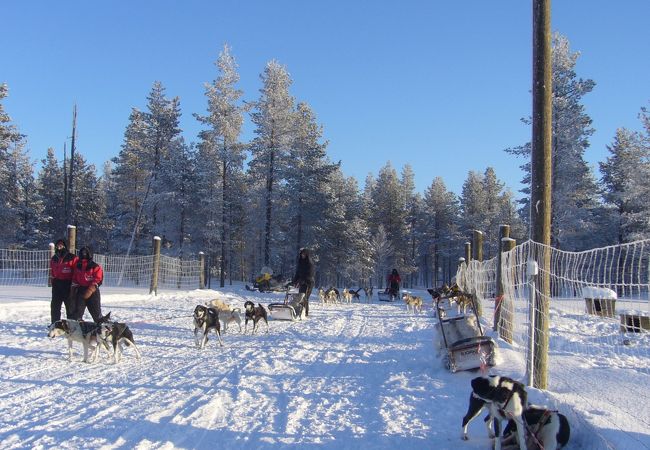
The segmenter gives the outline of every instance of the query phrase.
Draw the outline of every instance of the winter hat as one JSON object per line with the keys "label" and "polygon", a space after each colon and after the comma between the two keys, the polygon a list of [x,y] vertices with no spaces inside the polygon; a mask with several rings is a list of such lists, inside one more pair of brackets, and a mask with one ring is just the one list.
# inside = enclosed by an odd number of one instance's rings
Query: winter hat
{"label": "winter hat", "polygon": [[58,247],[59,244],[62,244],[65,250],[66,249],[67,251],[67,246],[65,240],[63,239],[58,239],[55,244],[55,248]]}
{"label": "winter hat", "polygon": [[94,259],[93,258],[93,254],[92,249],[90,246],[83,246],[79,251],[79,257],[83,259],[83,255],[86,254],[88,255],[87,259],[90,260]]}

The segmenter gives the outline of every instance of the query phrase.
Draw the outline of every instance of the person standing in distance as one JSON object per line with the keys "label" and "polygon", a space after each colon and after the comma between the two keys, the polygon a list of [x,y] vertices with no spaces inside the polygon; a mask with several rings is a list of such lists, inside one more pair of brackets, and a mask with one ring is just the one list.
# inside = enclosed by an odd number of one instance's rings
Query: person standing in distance
{"label": "person standing in distance", "polygon": [[51,299],[51,324],[61,319],[61,306],[65,304],[66,316],[67,319],[73,319],[75,310],[75,300],[70,297],[70,288],[72,283],[73,271],[78,259],[75,255],[69,252],[66,243],[64,239],[58,239],[55,244],[55,252],[50,261],[50,272],[52,292]]}
{"label": "person standing in distance", "polygon": [[93,260],[93,254],[90,247],[85,246],[80,249],[78,261],[74,268],[73,281],[71,289],[71,295],[75,300],[76,304],[75,315],[75,320],[82,320],[84,313],[87,307],[94,322],[99,323],[102,317],[101,310],[101,297],[99,287],[103,281],[103,268]]}
{"label": "person standing in distance", "polygon": [[315,280],[315,267],[310,257],[310,253],[308,249],[302,248],[299,253],[296,271],[291,283],[299,288],[299,293],[304,293],[303,299],[305,311],[305,316],[309,316],[309,299]]}

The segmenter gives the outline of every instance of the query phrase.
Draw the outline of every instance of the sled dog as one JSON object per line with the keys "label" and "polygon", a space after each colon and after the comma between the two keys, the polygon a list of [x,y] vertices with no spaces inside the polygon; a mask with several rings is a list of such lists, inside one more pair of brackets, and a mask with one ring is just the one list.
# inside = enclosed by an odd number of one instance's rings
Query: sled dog
{"label": "sled dog", "polygon": [[48,337],[52,339],[59,336],[65,336],[68,343],[68,359],[72,361],[72,350],[73,342],[80,342],[83,346],[84,354],[83,361],[89,363],[94,362],[98,354],[100,341],[99,339],[100,325],[93,322],[89,322],[66,319],[62,319],[50,324],[48,331]]}
{"label": "sled dog", "polygon": [[251,320],[253,323],[253,329],[252,333],[255,333],[259,321],[262,320],[266,323],[266,330],[268,334],[268,323],[267,312],[263,305],[259,304],[256,307],[253,302],[249,300],[245,302],[244,306],[245,312],[245,324],[244,333],[246,333],[248,321]]}
{"label": "sled dog", "polygon": [[[474,378],[471,382],[472,388],[467,412],[462,421],[462,440],[468,440],[467,428],[472,419],[476,417],[484,407],[488,409],[489,415],[486,423],[488,430],[488,435],[494,439],[494,450],[501,450],[501,421],[512,419],[517,423],[515,427],[520,450],[526,450],[525,431],[522,422],[522,416],[527,404],[527,393],[523,384],[507,377],[499,376],[482,376]],[[494,425],[495,434],[492,430]]]}
{"label": "sled dog", "polygon": [[194,333],[196,346],[200,349],[204,348],[208,340],[208,334],[211,329],[216,333],[220,346],[224,346],[221,339],[221,326],[219,320],[219,314],[217,310],[203,305],[196,305],[193,315],[194,325]]}
{"label": "sled dog", "polygon": [[[527,448],[538,450],[554,450],[563,448],[568,442],[570,435],[570,427],[566,416],[558,412],[539,406],[530,405],[523,413],[523,417],[525,421],[527,441]],[[509,420],[504,430],[502,442],[503,447],[507,449],[517,445],[517,435],[515,431],[515,424],[513,420]]]}
{"label": "sled dog", "polygon": [[105,345],[111,344],[113,351],[113,362],[118,363],[121,358],[121,355],[125,345],[133,348],[136,354],[137,360],[141,359],[141,354],[135,343],[131,329],[125,323],[115,322],[105,322],[100,324],[100,337]]}

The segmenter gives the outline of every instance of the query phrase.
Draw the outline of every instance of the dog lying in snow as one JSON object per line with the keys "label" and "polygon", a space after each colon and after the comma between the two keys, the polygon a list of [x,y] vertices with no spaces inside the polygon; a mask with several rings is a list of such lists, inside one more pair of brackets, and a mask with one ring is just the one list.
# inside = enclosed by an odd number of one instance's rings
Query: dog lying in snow
{"label": "dog lying in snow", "polygon": [[[530,405],[527,409],[524,410],[523,417],[525,421],[526,435],[527,438],[526,445],[529,450],[555,450],[563,448],[568,442],[570,435],[570,427],[566,416],[556,411],[550,410],[543,407]],[[516,425],[513,420],[509,420],[507,425],[503,432],[502,445],[504,450],[509,450],[518,446],[516,429]]]}
{"label": "dog lying in snow", "polygon": [[125,345],[133,348],[136,354],[137,360],[141,359],[141,354],[135,343],[132,332],[126,323],[114,322],[105,322],[100,324],[100,338],[106,345],[110,342],[113,349],[113,362],[118,364]]}
{"label": "dog lying in snow", "polygon": [[236,323],[239,328],[240,333],[241,331],[241,321],[242,323],[241,314],[241,308],[234,308],[229,305],[222,300],[217,298],[210,301],[206,303],[206,306],[213,308],[217,310],[219,314],[219,318],[223,323],[223,331],[227,333],[228,326],[232,323]]}
{"label": "dog lying in snow", "polygon": [[475,377],[471,382],[472,388],[467,412],[462,421],[462,440],[468,440],[467,426],[484,408],[488,408],[489,416],[486,422],[489,437],[494,438],[494,450],[501,450],[501,420],[514,420],[516,433],[520,450],[526,450],[525,432],[522,420],[522,416],[527,406],[527,393],[523,384],[507,377],[499,376]]}
{"label": "dog lying in snow", "polygon": [[224,346],[221,339],[221,327],[219,319],[219,314],[217,310],[203,305],[197,305],[193,313],[195,341],[196,345],[199,349],[203,349],[208,340],[208,333],[212,330],[216,333],[220,346]]}
{"label": "dog lying in snow", "polygon": [[259,304],[256,307],[253,302],[249,300],[245,302],[244,306],[245,312],[245,324],[244,333],[246,333],[248,321],[251,320],[253,323],[253,333],[255,333],[259,321],[262,320],[266,323],[266,328],[267,334],[269,329],[268,324],[267,312],[263,305]]}
{"label": "dog lying in snow", "polygon": [[[48,337],[52,339],[59,336],[65,336],[68,343],[68,358],[72,361],[72,350],[73,342],[78,342],[82,344],[84,353],[83,361],[89,363],[94,362],[99,352],[99,345],[103,344],[108,352],[108,347],[105,342],[100,339],[100,324],[93,322],[89,322],[66,319],[62,319],[50,324],[48,331]],[[110,314],[106,315],[102,319],[108,318]]]}

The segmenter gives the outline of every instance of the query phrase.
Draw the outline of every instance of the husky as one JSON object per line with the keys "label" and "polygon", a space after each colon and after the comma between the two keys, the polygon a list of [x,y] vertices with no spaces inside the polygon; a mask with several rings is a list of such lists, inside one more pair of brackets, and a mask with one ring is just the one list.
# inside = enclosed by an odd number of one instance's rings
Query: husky
{"label": "husky", "polygon": [[[514,420],[516,433],[520,450],[527,450],[525,439],[525,432],[522,420],[522,416],[527,406],[527,393],[523,384],[507,377],[501,376],[483,376],[474,378],[471,382],[472,390],[469,401],[468,410],[462,421],[462,430],[461,439],[468,440],[467,428],[469,423],[486,407],[490,413],[486,422],[489,437],[494,438],[494,450],[501,450],[500,424],[502,420]],[[493,426],[496,433],[492,431]]]}
{"label": "husky", "polygon": [[[557,450],[562,448],[567,444],[570,437],[570,427],[566,416],[558,412],[539,406],[530,405],[523,413],[527,432],[527,448],[538,450]],[[502,443],[505,448],[510,448],[517,445],[516,425],[513,420],[509,420],[503,434],[503,438]]]}
{"label": "husky", "polygon": [[244,306],[245,310],[245,324],[244,333],[246,333],[248,321],[250,320],[253,321],[253,333],[255,333],[259,321],[262,320],[266,323],[266,328],[267,334],[269,329],[266,309],[262,305],[258,303],[258,306],[255,306],[253,302],[249,300],[245,302]]}
{"label": "husky", "polygon": [[116,365],[121,358],[121,355],[125,345],[133,348],[136,354],[137,359],[141,360],[141,354],[135,343],[132,332],[128,326],[124,323],[116,322],[105,322],[100,324],[100,337],[105,345],[111,344],[113,351],[113,361]]}
{"label": "husky", "polygon": [[414,296],[409,293],[403,293],[403,299],[406,304],[407,311],[411,310],[415,313],[421,313],[422,311],[423,302],[422,298],[418,296]]}
{"label": "husky", "polygon": [[195,341],[196,345],[199,349],[203,349],[208,340],[208,332],[213,329],[217,336],[220,346],[224,346],[221,337],[221,327],[219,319],[219,314],[217,310],[203,305],[197,305],[193,313]]}
{"label": "husky", "polygon": [[101,344],[108,348],[101,340],[99,336],[101,325],[93,322],[89,322],[66,319],[61,319],[51,324],[48,329],[48,337],[52,339],[59,336],[66,336],[68,343],[68,359],[72,361],[72,350],[73,342],[80,342],[83,346],[84,354],[83,361],[87,363],[94,362],[99,352],[99,345]]}

